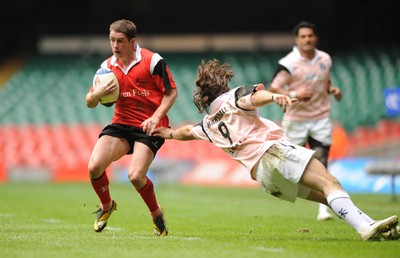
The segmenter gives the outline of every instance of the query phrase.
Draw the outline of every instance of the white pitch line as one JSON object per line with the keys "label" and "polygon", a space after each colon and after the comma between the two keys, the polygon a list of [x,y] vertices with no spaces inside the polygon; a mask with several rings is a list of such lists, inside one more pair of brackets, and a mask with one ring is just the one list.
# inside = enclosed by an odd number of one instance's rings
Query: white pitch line
{"label": "white pitch line", "polygon": [[272,252],[277,253],[284,252],[287,250],[282,248],[277,248],[261,247],[256,247],[256,251],[257,250],[268,252]]}

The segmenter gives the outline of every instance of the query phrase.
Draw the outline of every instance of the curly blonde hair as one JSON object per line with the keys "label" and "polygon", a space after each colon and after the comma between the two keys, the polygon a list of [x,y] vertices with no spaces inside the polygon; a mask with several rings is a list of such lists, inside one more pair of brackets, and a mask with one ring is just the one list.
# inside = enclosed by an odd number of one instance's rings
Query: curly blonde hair
{"label": "curly blonde hair", "polygon": [[234,73],[230,65],[226,63],[221,64],[219,60],[215,59],[208,61],[203,59],[200,64],[198,68],[197,76],[196,81],[196,87],[193,92],[193,101],[198,109],[199,113],[205,112],[209,113],[209,107],[212,102],[218,97],[224,93],[229,92],[229,83],[234,76]]}

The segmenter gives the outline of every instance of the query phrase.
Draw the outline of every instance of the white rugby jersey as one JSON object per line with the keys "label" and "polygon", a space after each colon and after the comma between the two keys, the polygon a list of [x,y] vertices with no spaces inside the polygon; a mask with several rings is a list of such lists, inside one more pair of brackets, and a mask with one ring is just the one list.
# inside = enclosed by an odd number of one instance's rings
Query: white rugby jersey
{"label": "white rugby jersey", "polygon": [[298,102],[294,105],[288,106],[284,115],[287,118],[294,121],[306,121],[319,119],[328,117],[331,107],[331,100],[328,91],[330,84],[330,71],[332,64],[331,56],[325,52],[316,49],[316,53],[313,59],[309,61],[302,57],[297,47],[293,47],[293,50],[279,61],[279,64],[285,67],[290,74],[289,76],[286,72],[278,72],[271,82],[271,88],[285,88],[290,91],[295,91],[300,88],[305,88],[310,90],[313,94],[312,98],[306,101],[302,100]]}
{"label": "white rugby jersey", "polygon": [[232,159],[236,160],[246,167],[250,173],[261,157],[276,141],[287,138],[282,128],[270,120],[260,117],[257,109],[253,110],[245,110],[237,106],[237,99],[246,95],[251,94],[255,91],[256,86],[241,86],[250,89],[247,93],[242,96],[235,97],[236,91],[242,87],[237,87],[222,95],[212,102],[210,106],[210,114],[205,116],[201,122],[193,127],[192,132],[197,138],[210,141],[216,146],[220,148],[229,155]]}

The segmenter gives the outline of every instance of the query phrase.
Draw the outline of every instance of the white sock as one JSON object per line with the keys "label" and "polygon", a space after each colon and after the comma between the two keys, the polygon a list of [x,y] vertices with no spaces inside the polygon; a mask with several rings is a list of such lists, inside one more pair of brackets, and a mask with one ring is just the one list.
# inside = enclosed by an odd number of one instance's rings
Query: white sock
{"label": "white sock", "polygon": [[365,220],[369,223],[372,224],[370,223],[375,222],[375,220],[371,218],[357,207],[356,208],[358,212],[364,219]]}
{"label": "white sock", "polygon": [[327,200],[329,204],[332,209],[340,218],[344,220],[354,228],[358,232],[361,230],[359,229],[369,226],[370,223],[364,219],[364,217],[359,213],[359,209],[355,206],[351,200],[349,195],[343,190],[339,190],[331,193],[327,196]]}

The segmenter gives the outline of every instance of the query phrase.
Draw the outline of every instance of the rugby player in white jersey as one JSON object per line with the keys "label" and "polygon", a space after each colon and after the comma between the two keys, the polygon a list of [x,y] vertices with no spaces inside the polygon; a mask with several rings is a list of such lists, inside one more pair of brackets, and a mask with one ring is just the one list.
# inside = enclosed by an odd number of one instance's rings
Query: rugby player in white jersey
{"label": "rugby player in white jersey", "polygon": [[[292,98],[298,98],[298,105],[289,106],[283,116],[282,122],[282,126],[286,134],[293,143],[303,146],[307,145],[315,151],[315,157],[328,168],[329,151],[332,144],[332,122],[330,118],[331,102],[330,96],[332,95],[336,100],[340,100],[342,96],[341,89],[331,84],[330,72],[332,65],[332,61],[329,54],[316,48],[318,41],[316,25],[303,21],[296,25],[293,31],[296,45],[293,48],[286,56],[279,60],[277,68],[268,90],[272,92],[287,95]],[[328,220],[333,218],[327,206],[320,203],[317,218],[318,221]]]}
{"label": "rugby player in white jersey", "polygon": [[388,235],[393,239],[392,230],[395,234],[398,221],[398,217],[394,215],[382,220],[373,220],[354,205],[348,193],[344,191],[337,179],[329,173],[324,165],[314,157],[315,151],[292,143],[286,136],[283,129],[270,120],[260,117],[257,108],[271,103],[275,103],[284,108],[296,104],[297,99],[281,94],[274,94],[264,89],[264,84],[242,86],[230,89],[228,84],[234,75],[233,71],[229,64],[221,64],[217,59],[207,61],[203,59],[197,71],[196,87],[193,93],[193,100],[200,113],[207,113],[199,124],[194,125],[188,124],[174,130],[166,127],[160,127],[155,130],[154,135],[167,139],[173,139],[185,141],[199,139],[209,141],[221,149],[233,159],[237,161],[247,169],[251,177],[258,182],[264,188],[266,192],[278,198],[292,202],[298,197],[330,206],[337,215],[355,229],[363,240],[389,239]]}

